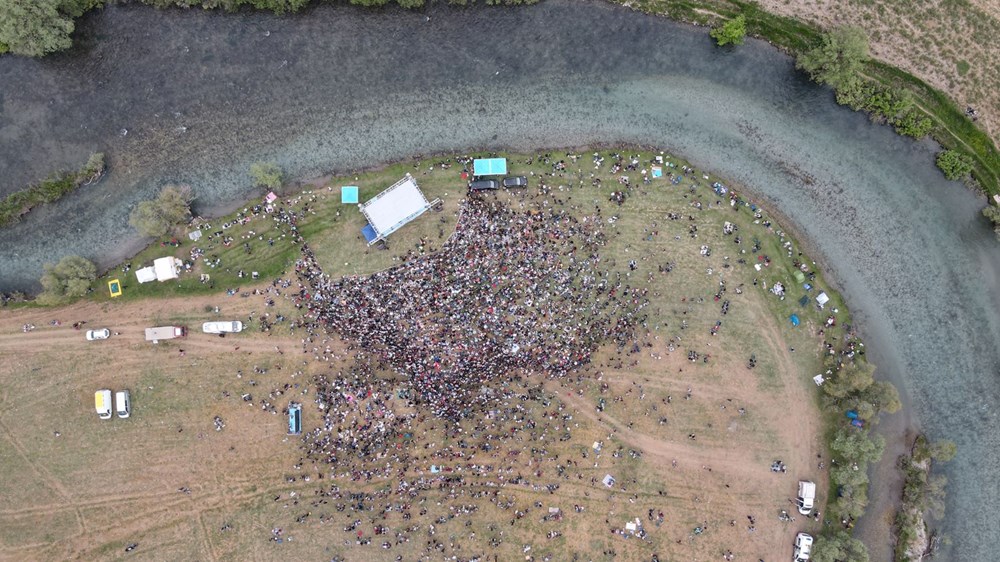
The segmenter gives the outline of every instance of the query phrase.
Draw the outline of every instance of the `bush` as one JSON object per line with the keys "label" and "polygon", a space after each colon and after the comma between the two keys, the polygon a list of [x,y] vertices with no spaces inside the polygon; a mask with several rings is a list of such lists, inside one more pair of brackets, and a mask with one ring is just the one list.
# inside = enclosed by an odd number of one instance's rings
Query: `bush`
{"label": "bush", "polygon": [[46,264],[40,281],[43,287],[43,291],[38,298],[39,303],[48,305],[64,303],[71,299],[85,295],[88,291],[92,282],[97,278],[96,266],[90,261],[78,256],[65,256],[57,265]]}
{"label": "bush", "polygon": [[91,183],[99,179],[105,170],[103,153],[94,153],[89,159],[86,165],[79,171],[75,173],[61,172],[54,174],[47,179],[22,190],[15,192],[0,200],[0,227],[8,226],[18,222],[22,216],[38,205],[53,202],[66,195],[85,183]]}
{"label": "bush", "polygon": [[[256,185],[266,187],[270,189],[276,189],[281,186],[283,173],[280,167],[273,163],[257,162],[250,166],[250,173],[254,180]],[[361,0],[366,2],[372,0]],[[356,0],[351,0],[353,4]]]}
{"label": "bush", "polygon": [[156,237],[165,235],[173,226],[186,221],[190,216],[190,204],[193,199],[191,188],[187,186],[178,186],[168,185],[163,188],[156,200],[140,202],[131,213],[129,219],[129,224],[136,228],[142,235]]}
{"label": "bush", "polygon": [[70,36],[74,29],[74,24],[71,14],[66,13],[64,4],[73,4],[62,0],[0,0],[0,42],[12,53],[28,56],[37,57],[53,52],[63,50],[70,47],[72,43]]}
{"label": "bush", "polygon": [[861,69],[869,57],[867,36],[862,29],[855,27],[843,27],[824,34],[819,45],[799,55],[796,62],[797,67],[808,72],[814,81],[832,86],[838,90],[859,79]]}
{"label": "bush", "polygon": [[973,168],[973,162],[970,156],[955,150],[946,150],[941,152],[937,156],[936,163],[939,169],[941,169],[947,179],[954,181],[964,179],[969,175]]}
{"label": "bush", "polygon": [[1000,206],[994,205],[989,205],[983,209],[983,215],[991,221],[993,225],[995,234],[1000,238]]}
{"label": "bush", "polygon": [[716,40],[717,46],[724,46],[730,44],[735,45],[739,45],[743,44],[746,34],[746,20],[745,16],[741,14],[735,18],[727,21],[721,26],[713,29],[710,33],[711,37]]}

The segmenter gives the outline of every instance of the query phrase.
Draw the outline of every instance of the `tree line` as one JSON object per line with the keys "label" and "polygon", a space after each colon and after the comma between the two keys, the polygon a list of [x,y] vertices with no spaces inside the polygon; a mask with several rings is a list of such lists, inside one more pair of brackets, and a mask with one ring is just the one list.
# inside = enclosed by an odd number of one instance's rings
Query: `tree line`
{"label": "tree line", "polygon": [[[815,82],[828,85],[834,90],[837,103],[868,114],[873,121],[893,126],[898,134],[918,139],[924,138],[932,132],[935,125],[926,112],[917,107],[912,95],[906,90],[879,81],[865,74],[866,64],[870,61],[868,38],[864,30],[856,27],[841,27],[822,34],[818,43],[800,52],[795,60],[797,68],[806,72]],[[948,180],[965,182],[975,187],[982,188],[973,176],[975,161],[971,154],[963,150],[945,149],[938,153],[934,162]],[[747,20],[743,13],[714,27],[710,34],[719,46],[741,45],[747,32]],[[984,216],[991,221],[995,233],[1000,240],[1000,199],[983,209]]]}

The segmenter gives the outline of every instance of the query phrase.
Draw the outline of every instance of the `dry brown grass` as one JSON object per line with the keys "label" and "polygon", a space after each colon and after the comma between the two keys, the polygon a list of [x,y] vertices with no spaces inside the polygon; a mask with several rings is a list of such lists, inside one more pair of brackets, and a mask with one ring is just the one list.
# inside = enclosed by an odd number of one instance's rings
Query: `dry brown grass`
{"label": "dry brown grass", "polygon": [[825,29],[843,25],[858,25],[870,34],[872,55],[920,78],[946,93],[962,106],[972,106],[980,112],[980,122],[989,135],[996,141],[1000,132],[1000,65],[995,61],[1000,60],[1000,3],[993,0],[760,0],[761,6],[769,11],[817,24]]}

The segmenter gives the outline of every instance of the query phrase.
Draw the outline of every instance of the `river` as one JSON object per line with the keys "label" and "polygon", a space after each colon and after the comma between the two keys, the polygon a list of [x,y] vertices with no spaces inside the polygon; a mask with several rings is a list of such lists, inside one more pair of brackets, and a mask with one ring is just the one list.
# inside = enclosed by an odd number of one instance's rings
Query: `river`
{"label": "river", "polygon": [[[32,289],[44,263],[78,253],[107,266],[145,244],[127,225],[128,210],[167,182],[190,182],[197,192],[196,211],[218,214],[261,192],[251,187],[246,170],[254,160],[276,161],[293,176],[303,177],[373,165],[414,155],[479,147],[518,149],[632,141],[666,147],[751,189],[774,204],[826,265],[850,304],[881,375],[900,385],[908,410],[882,424],[890,435],[917,421],[933,438],[950,438],[960,446],[957,458],[945,467],[950,480],[945,529],[955,542],[946,557],[955,560],[992,559],[998,532],[991,515],[1000,498],[1000,424],[995,407],[1000,401],[1000,248],[979,211],[984,202],[957,183],[945,181],[933,165],[934,143],[906,140],[833,103],[831,92],[806,82],[787,57],[758,40],[734,50],[714,48],[705,31],[593,1],[550,0],[533,8],[432,8],[425,12],[367,11],[324,5],[284,18],[262,13],[225,14],[195,10],[156,11],[140,6],[113,6],[81,19],[74,49],[39,61],[0,57],[0,193],[7,193],[55,169],[77,167],[96,149],[108,152],[111,172],[104,181],[30,214],[21,224],[0,232],[0,289]],[[891,456],[875,472],[874,513],[859,527],[879,559],[885,559],[884,509],[892,502]]]}

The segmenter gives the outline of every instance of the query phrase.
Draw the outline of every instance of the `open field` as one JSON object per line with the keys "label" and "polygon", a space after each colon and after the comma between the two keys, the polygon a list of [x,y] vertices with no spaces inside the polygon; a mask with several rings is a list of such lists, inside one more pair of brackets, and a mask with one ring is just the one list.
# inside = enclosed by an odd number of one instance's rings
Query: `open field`
{"label": "open field", "polygon": [[[602,345],[591,364],[560,380],[523,372],[493,386],[509,391],[516,417],[477,415],[457,425],[419,414],[411,434],[375,456],[343,458],[333,466],[305,458],[301,439],[288,437],[283,409],[291,399],[304,403],[304,431],[323,426],[312,377],[348,373],[357,360],[353,342],[321,334],[307,342],[290,267],[299,250],[287,237],[289,225],[247,206],[249,221],[222,229],[233,217],[213,221],[201,242],[151,248],[131,263],[170,254],[188,258],[195,246],[204,253],[178,283],[137,286],[132,272],[111,275],[125,280],[126,296],[109,301],[101,279],[91,300],[57,309],[22,308],[0,312],[0,466],[5,507],[0,511],[0,559],[76,558],[173,560],[316,559],[470,559],[647,559],[717,560],[730,550],[738,560],[789,560],[795,532],[820,528],[789,506],[798,477],[817,481],[824,511],[826,483],[820,416],[812,376],[819,372],[824,342],[843,338],[846,311],[836,294],[825,312],[796,301],[807,292],[792,277],[792,259],[812,265],[764,216],[711,191],[712,178],[681,170],[682,162],[665,154],[683,180],[658,179],[643,185],[638,170],[609,171],[615,156],[604,152],[605,162],[596,168],[591,156],[510,157],[511,172],[529,174],[529,190],[492,194],[516,209],[544,205],[579,216],[601,207],[608,239],[602,253],[610,268],[648,291],[647,317],[629,346]],[[304,214],[296,225],[329,275],[364,275],[441,248],[454,228],[465,189],[454,160],[440,158],[323,182],[282,204]],[[429,212],[391,237],[388,250],[369,249],[357,238],[363,220],[353,207],[339,205],[339,184],[359,184],[365,200],[409,171],[430,198],[441,197],[443,210]],[[97,420],[91,397],[97,388],[132,389],[133,415],[129,420]],[[188,338],[154,345],[142,341],[142,327],[171,322],[193,328]],[[242,319],[249,329],[224,339],[199,333],[199,322],[211,319]],[[119,333],[107,341],[89,342],[69,325],[80,320]],[[623,174],[631,178],[630,194],[620,206],[608,199]],[[610,533],[637,517],[644,524],[645,539]],[[406,399],[390,395],[388,401],[397,413],[413,409]],[[764,289],[778,280],[789,289],[784,301]],[[379,372],[402,390],[408,385],[397,373]],[[392,493],[403,480],[418,483],[407,494]],[[769,471],[776,458],[789,466],[786,475]],[[561,519],[542,520],[551,506],[561,508]],[[637,167],[648,169],[652,154],[637,155]],[[798,516],[793,523],[777,519],[782,508]],[[817,335],[829,314],[839,325]],[[738,225],[735,234],[722,234],[725,220]],[[617,479],[612,489],[600,484],[606,473]],[[792,312],[803,320],[797,328],[787,321]],[[817,276],[810,297],[826,286]],[[216,432],[213,417],[226,423]],[[260,332],[262,317],[272,326]],[[599,456],[590,446],[603,442]]]}

